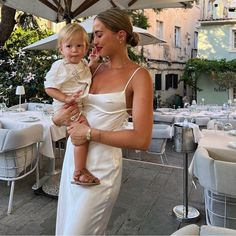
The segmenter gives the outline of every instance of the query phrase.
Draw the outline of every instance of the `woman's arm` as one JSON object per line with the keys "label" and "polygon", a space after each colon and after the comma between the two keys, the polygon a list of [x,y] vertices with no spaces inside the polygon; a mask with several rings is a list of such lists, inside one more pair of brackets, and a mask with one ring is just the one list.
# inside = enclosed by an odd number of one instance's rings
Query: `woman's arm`
{"label": "woman's arm", "polygon": [[91,129],[85,125],[76,123],[72,124],[68,129],[68,133],[70,134],[72,141],[75,145],[79,145],[86,141],[86,137],[90,136],[92,141],[98,142],[109,145],[117,147],[124,147],[145,150],[148,148],[151,140],[153,120],[153,86],[151,77],[147,70],[141,69],[135,76],[132,80],[130,85],[132,89],[133,93],[133,107],[132,111],[133,125],[134,126],[132,130],[110,131],[106,131],[93,128]]}

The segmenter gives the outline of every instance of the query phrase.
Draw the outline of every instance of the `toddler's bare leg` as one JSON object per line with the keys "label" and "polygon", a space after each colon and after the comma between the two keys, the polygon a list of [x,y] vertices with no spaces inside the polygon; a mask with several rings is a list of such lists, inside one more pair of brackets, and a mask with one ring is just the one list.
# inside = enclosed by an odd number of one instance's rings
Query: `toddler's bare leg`
{"label": "toddler's bare leg", "polygon": [[88,149],[88,143],[86,143],[84,144],[79,146],[75,146],[74,149],[74,166],[75,166],[73,178],[74,178],[74,181],[71,182],[77,184],[82,185],[96,185],[100,183],[100,180],[90,173],[86,168],[86,164]]}
{"label": "toddler's bare leg", "polygon": [[86,163],[88,148],[88,143],[86,143],[84,144],[79,146],[75,146],[74,149],[74,163],[75,169],[73,170],[78,171],[79,171],[85,168],[86,168]]}

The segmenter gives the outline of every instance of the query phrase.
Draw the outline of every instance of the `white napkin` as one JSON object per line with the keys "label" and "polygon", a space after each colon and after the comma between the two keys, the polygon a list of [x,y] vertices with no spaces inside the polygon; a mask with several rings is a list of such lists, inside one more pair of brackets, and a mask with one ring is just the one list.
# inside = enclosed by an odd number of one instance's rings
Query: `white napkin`
{"label": "white napkin", "polygon": [[[175,123],[175,124],[186,127],[192,128],[193,130],[194,139],[195,143],[198,143],[201,138],[203,137],[203,133],[200,130],[198,125],[190,122],[184,123],[186,122],[177,122],[179,123]],[[174,128],[173,131],[174,133]]]}
{"label": "white napkin", "polygon": [[198,125],[193,123],[189,123],[189,127],[193,129],[193,132],[195,143],[198,143],[199,141],[203,136],[202,132],[200,130]]}

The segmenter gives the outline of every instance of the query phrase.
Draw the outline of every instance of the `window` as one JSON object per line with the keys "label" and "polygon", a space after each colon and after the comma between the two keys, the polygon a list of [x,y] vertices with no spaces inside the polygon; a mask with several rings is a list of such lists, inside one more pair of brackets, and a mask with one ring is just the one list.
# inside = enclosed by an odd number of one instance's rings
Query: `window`
{"label": "window", "polygon": [[156,34],[158,38],[163,39],[164,37],[163,26],[163,22],[162,21],[158,21],[157,19],[156,24],[157,27],[155,28],[157,29]]}
{"label": "window", "polygon": [[174,33],[175,39],[174,37],[175,42],[174,40],[174,45],[175,47],[179,47],[180,48],[181,47],[180,42],[180,29],[182,28],[175,26]]}
{"label": "window", "polygon": [[236,88],[233,88],[233,98],[235,102],[236,99]]}
{"label": "window", "polygon": [[233,37],[233,42],[232,40],[233,44],[233,49],[236,49],[236,30],[233,30],[233,35],[232,33]]}
{"label": "window", "polygon": [[161,74],[155,74],[155,91],[158,90],[162,90],[162,81]]}
{"label": "window", "polygon": [[231,27],[230,34],[230,49],[232,50],[236,50],[236,29],[234,28],[232,29]]}
{"label": "window", "polygon": [[198,32],[196,31],[194,31],[194,37],[193,48],[196,49],[198,48]]}
{"label": "window", "polygon": [[228,18],[235,18],[236,16],[236,8],[234,7],[229,7],[228,10]]}
{"label": "window", "polygon": [[170,88],[177,89],[178,87],[178,74],[167,74],[166,77],[166,88],[164,89],[168,90]]}
{"label": "window", "polygon": [[208,10],[208,15],[209,17],[212,16],[213,9],[213,5],[212,1],[208,1],[207,12]]}

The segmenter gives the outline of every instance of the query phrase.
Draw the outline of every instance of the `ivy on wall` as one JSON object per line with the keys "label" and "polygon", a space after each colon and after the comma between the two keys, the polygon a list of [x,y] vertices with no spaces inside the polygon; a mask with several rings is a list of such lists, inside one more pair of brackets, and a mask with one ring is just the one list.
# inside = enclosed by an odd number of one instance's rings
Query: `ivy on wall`
{"label": "ivy on wall", "polygon": [[201,90],[201,89],[197,87],[197,82],[201,75],[207,75],[212,79],[220,86],[227,88],[236,87],[236,59],[230,61],[226,61],[226,59],[216,60],[210,60],[198,58],[194,58],[187,61],[181,81],[184,81],[187,85],[191,87],[195,90]]}

